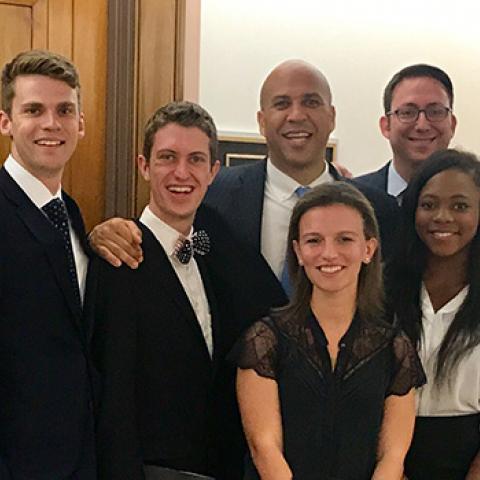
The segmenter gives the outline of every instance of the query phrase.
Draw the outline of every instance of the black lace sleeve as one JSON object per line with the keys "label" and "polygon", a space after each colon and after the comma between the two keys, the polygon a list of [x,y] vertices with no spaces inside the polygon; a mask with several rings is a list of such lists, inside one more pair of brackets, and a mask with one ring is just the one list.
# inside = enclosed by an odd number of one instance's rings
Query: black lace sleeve
{"label": "black lace sleeve", "polygon": [[393,339],[394,368],[393,368],[391,384],[387,395],[405,395],[413,388],[418,388],[426,383],[426,378],[419,358],[416,351],[411,342],[404,332],[400,331]]}
{"label": "black lace sleeve", "polygon": [[276,379],[277,375],[278,339],[274,326],[271,320],[267,318],[258,321],[251,326],[236,343],[228,358],[241,369],[254,369],[260,376]]}

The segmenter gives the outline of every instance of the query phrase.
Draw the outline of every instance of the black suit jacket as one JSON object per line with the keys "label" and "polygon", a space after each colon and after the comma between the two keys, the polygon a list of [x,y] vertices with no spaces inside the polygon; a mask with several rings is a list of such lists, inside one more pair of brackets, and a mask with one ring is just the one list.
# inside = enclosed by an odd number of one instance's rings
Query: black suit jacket
{"label": "black suit jacket", "polygon": [[[266,174],[266,161],[261,161],[248,165],[221,169],[214,182],[210,187],[204,202],[218,211],[228,224],[235,236],[239,238],[243,243],[256,251],[260,252],[261,231],[263,210],[264,190]],[[383,256],[387,259],[393,254],[393,247],[399,214],[399,207],[393,198],[374,188],[356,181],[346,180],[329,163],[329,170],[334,179],[348,181],[357,187],[371,202],[376,214],[380,230]],[[287,235],[287,232],[279,232],[279,235]]]}
{"label": "black suit jacket", "polygon": [[[142,479],[142,464],[146,463],[205,474],[214,474],[219,478],[236,478],[223,473],[229,466],[226,457],[218,458],[225,444],[229,445],[231,432],[240,433],[231,424],[233,397],[233,368],[225,365],[224,358],[242,327],[236,324],[236,317],[220,318],[210,274],[214,276],[223,305],[221,309],[225,314],[229,308],[230,288],[221,282],[228,278],[228,271],[241,274],[243,258],[230,263],[222,254],[222,248],[227,246],[216,241],[217,235],[212,235],[212,252],[204,258],[197,258],[211,309],[214,351],[211,359],[193,309],[164,250],[148,228],[139,223],[143,236],[144,260],[136,271],[124,266],[117,270],[99,259],[92,262],[88,282],[96,285],[95,315],[96,321],[93,348],[95,362],[103,378],[103,390],[98,414],[97,445],[100,479]],[[218,228],[217,222],[208,214],[202,218],[202,226],[212,223],[214,229]],[[255,312],[251,310],[250,322],[267,310]],[[232,455],[232,444],[226,453]]]}
{"label": "black suit jacket", "polygon": [[[4,467],[15,480],[31,479],[46,480],[68,478],[79,466],[79,462],[90,462],[93,471],[92,417],[90,373],[87,358],[87,330],[81,309],[77,302],[68,276],[67,259],[62,238],[44,215],[31,201],[3,167],[0,171],[0,209],[2,217],[0,224],[0,454]],[[63,193],[64,198],[73,227],[81,240],[85,241],[84,225],[78,208],[72,199]],[[85,458],[86,451],[92,451],[91,457]],[[95,478],[89,475],[80,478]]]}
{"label": "black suit jacket", "polygon": [[387,193],[388,183],[388,172],[391,162],[391,160],[379,169],[379,170],[366,174],[356,177],[355,181],[362,185],[363,185],[377,189]]}

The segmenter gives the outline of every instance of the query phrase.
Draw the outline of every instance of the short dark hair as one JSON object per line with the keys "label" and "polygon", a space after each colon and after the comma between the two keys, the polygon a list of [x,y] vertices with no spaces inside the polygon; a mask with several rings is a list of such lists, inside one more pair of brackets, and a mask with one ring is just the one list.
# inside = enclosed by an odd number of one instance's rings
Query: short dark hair
{"label": "short dark hair", "polygon": [[[474,154],[453,149],[445,149],[433,153],[422,165],[410,182],[403,198],[402,207],[402,226],[398,254],[391,273],[392,285],[390,289],[393,299],[393,307],[402,327],[418,347],[422,332],[422,316],[420,294],[423,277],[427,264],[428,250],[416,231],[415,219],[418,203],[422,190],[431,178],[444,171],[455,170],[462,172],[471,177],[480,191],[480,162]],[[434,380],[439,383],[446,378],[461,358],[480,342],[480,318],[478,314],[480,307],[480,232],[479,229],[470,244],[467,272],[467,281],[469,285],[469,292],[443,339],[438,352]]]}
{"label": "short dark hair", "polygon": [[212,164],[216,162],[217,157],[218,143],[216,127],[212,118],[208,112],[196,103],[184,101],[178,102],[171,102],[158,109],[147,122],[145,126],[144,132],[143,155],[147,161],[149,161],[156,131],[169,124],[174,123],[184,127],[196,127],[206,134],[209,139],[209,143],[210,159]]}
{"label": "short dark hair", "polygon": [[12,102],[15,95],[15,79],[20,76],[27,75],[41,75],[64,82],[77,91],[77,99],[80,106],[80,85],[79,76],[76,68],[71,61],[61,55],[45,50],[32,50],[20,53],[4,66],[2,73],[2,110],[11,115]]}
{"label": "short dark hair", "polygon": [[448,96],[450,103],[450,107],[453,108],[454,95],[452,82],[448,74],[439,68],[428,64],[415,64],[404,68],[395,74],[388,83],[384,91],[383,98],[383,102],[385,114],[390,113],[394,91],[395,89],[401,81],[408,78],[429,77],[439,82],[444,88]]}
{"label": "short dark hair", "polygon": [[[307,317],[312,291],[312,285],[303,268],[299,263],[293,247],[293,241],[299,239],[299,227],[301,219],[309,210],[318,207],[325,207],[333,205],[344,205],[353,209],[359,213],[363,222],[363,229],[366,240],[373,238],[380,240],[377,221],[372,206],[366,198],[359,190],[349,183],[338,181],[316,187],[306,194],[298,201],[293,210],[289,227],[287,251],[287,259],[290,277],[294,286],[294,292],[290,303],[284,310],[286,315],[301,319]],[[383,282],[380,247],[378,246],[369,264],[363,264],[360,271],[357,294],[357,307],[361,316],[366,320],[377,320],[383,316]]]}

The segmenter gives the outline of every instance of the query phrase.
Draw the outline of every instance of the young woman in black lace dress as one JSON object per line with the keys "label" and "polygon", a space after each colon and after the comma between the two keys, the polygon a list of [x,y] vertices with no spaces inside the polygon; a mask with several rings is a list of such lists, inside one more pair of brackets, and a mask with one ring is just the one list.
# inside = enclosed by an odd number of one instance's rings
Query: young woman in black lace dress
{"label": "young woman in black lace dress", "polygon": [[414,420],[414,400],[412,388],[423,384],[424,376],[414,348],[404,334],[383,319],[383,298],[378,229],[372,208],[360,192],[348,184],[339,182],[318,187],[300,199],[293,212],[290,225],[288,259],[295,290],[291,304],[254,323],[232,352],[238,366],[237,390],[242,419],[251,455],[246,478],[319,480],[324,479],[361,480],[402,478],[404,457],[410,443]]}
{"label": "young woman in black lace dress", "polygon": [[411,181],[403,200],[404,225],[400,243],[399,260],[392,274],[392,296],[397,317],[417,348],[429,382],[417,391],[417,417],[412,445],[408,454],[405,470],[409,480],[480,480],[480,234],[478,230],[480,211],[480,163],[473,154],[452,150],[445,150],[433,154]]}

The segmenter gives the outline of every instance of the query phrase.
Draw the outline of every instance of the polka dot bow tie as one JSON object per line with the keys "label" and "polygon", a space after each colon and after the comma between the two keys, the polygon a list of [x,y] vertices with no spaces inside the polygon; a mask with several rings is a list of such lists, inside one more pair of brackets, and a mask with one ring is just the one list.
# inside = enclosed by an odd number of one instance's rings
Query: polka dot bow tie
{"label": "polka dot bow tie", "polygon": [[188,264],[193,254],[206,255],[210,250],[210,240],[208,234],[203,230],[199,230],[192,235],[191,240],[183,237],[180,237],[177,241],[174,252],[175,255],[182,264]]}

